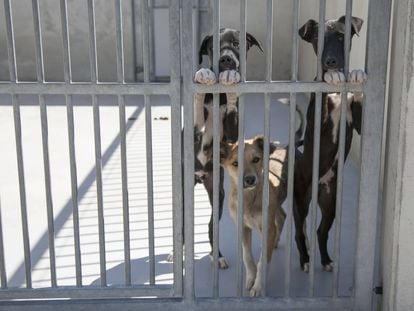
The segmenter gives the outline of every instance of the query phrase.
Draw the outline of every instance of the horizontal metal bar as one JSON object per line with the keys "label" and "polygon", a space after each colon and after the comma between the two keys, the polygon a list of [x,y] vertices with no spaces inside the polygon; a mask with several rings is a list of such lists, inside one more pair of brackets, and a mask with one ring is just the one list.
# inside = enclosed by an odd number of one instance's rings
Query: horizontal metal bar
{"label": "horizontal metal bar", "polygon": [[210,298],[201,298],[194,301],[190,301],[178,298],[153,298],[110,299],[109,298],[104,300],[100,299],[64,300],[57,301],[52,300],[20,301],[0,302],[0,308],[4,307],[9,311],[15,311],[26,310],[29,306],[31,311],[54,311],[59,307],[73,311],[91,309],[98,311],[116,310],[121,308],[127,310],[150,310],[154,311],[158,310],[162,311],[167,310],[218,310],[224,310],[228,311],[235,310],[272,310],[279,309],[290,310],[294,309],[313,310],[350,310],[353,302],[351,298],[341,298],[335,299],[325,298],[309,299],[303,298],[289,299],[267,298],[244,299],[222,298],[218,301]]}
{"label": "horizontal metal bar", "polygon": [[45,95],[54,94],[88,95],[138,95],[142,94],[153,95],[167,95],[170,91],[170,85],[167,83],[158,83],[144,84],[145,83],[136,84],[100,83],[96,84],[92,83],[75,83],[71,84],[59,83],[38,83],[34,82],[20,83],[0,82],[0,94],[38,94],[40,93]]}
{"label": "horizontal metal bar", "polygon": [[168,285],[148,286],[142,285],[135,286],[125,286],[91,287],[84,287],[80,288],[74,287],[67,287],[47,288],[29,289],[9,288],[6,290],[0,290],[0,301],[11,299],[38,299],[45,298],[49,299],[58,298],[71,298],[75,299],[96,298],[125,298],[146,296],[169,297],[172,287]]}
{"label": "horizontal metal bar", "polygon": [[336,86],[330,85],[324,82],[303,82],[281,81],[273,82],[249,82],[231,85],[232,86],[217,84],[213,85],[193,84],[192,87],[193,91],[199,93],[226,93],[230,92],[247,93],[280,93],[287,92],[295,93],[318,92],[341,92],[346,91],[355,92],[359,92],[363,91],[363,86],[356,84],[346,83],[340,86]]}

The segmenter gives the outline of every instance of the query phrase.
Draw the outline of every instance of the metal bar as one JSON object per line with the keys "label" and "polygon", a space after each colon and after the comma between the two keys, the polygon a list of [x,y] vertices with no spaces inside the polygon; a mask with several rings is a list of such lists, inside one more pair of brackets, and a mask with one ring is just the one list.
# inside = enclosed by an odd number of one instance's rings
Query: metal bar
{"label": "metal bar", "polygon": [[[4,83],[0,82],[0,94],[32,94],[41,93],[45,95],[54,94],[89,95],[134,95],[138,94],[153,95],[168,95],[172,89],[170,83],[130,84],[102,83],[95,84],[87,83],[75,83],[69,84],[50,82],[40,84],[32,82],[24,83],[12,83],[8,82]],[[347,90],[349,92],[360,92],[364,91],[365,86],[357,84],[346,83],[342,85],[335,86],[322,82],[305,82],[277,81],[269,83],[259,82],[248,82],[231,85],[223,85],[217,84],[209,86],[200,84],[193,84],[188,87],[190,92],[205,93],[225,93],[229,92],[242,93],[284,93],[289,92],[294,93],[319,92],[343,92]]]}
{"label": "metal bar", "polygon": [[264,96],[265,103],[264,112],[264,136],[263,159],[263,182],[262,205],[262,243],[261,260],[260,264],[261,264],[262,275],[261,282],[262,280],[261,289],[261,293],[262,297],[266,297],[267,293],[267,289],[266,285],[267,279],[267,268],[268,248],[267,246],[269,242],[268,238],[269,224],[269,154],[270,150],[269,146],[270,142],[269,138],[270,134],[270,94],[266,93]]}
{"label": "metal bar", "polygon": [[[343,183],[343,172],[345,157],[346,121],[348,106],[347,101],[348,93],[344,91],[341,95],[341,108],[340,123],[339,138],[338,155],[339,153],[338,161],[336,203],[336,208],[335,215],[336,221],[334,239],[334,255],[333,278],[333,298],[338,296],[339,277],[340,255],[340,248],[342,205]],[[351,41],[351,29],[352,7],[352,0],[347,0],[346,4],[344,50],[344,75],[348,81],[350,47]]]}
{"label": "metal bar", "polygon": [[148,31],[148,37],[149,43],[147,47],[148,47],[149,57],[149,74],[150,80],[154,80],[155,76],[155,55],[154,51],[155,49],[154,28],[155,27],[154,22],[154,15],[153,0],[144,0],[146,4],[145,3],[144,9],[146,12],[148,23],[148,28],[144,28],[149,30]]}
{"label": "metal bar", "polygon": [[152,134],[151,105],[150,98],[146,95],[144,96],[145,108],[145,114],[146,136],[146,157],[147,179],[147,194],[148,216],[149,252],[149,258],[150,280],[150,285],[155,285],[155,258],[154,247],[155,249],[154,240],[154,218],[153,195],[153,170],[152,147]]}
{"label": "metal bar", "polygon": [[142,0],[143,2],[142,10],[141,12],[142,16],[141,20],[142,24],[141,26],[142,34],[143,63],[144,77],[144,83],[148,83],[150,80],[150,69],[151,71],[150,64],[150,45],[149,32],[150,30],[149,15],[148,0]]}
{"label": "metal bar", "polygon": [[[244,158],[244,145],[245,133],[244,129],[245,115],[245,95],[241,93],[239,97],[239,104],[238,108],[239,112],[238,133],[238,190],[237,229],[237,264],[236,268],[237,296],[239,298],[243,297],[244,284],[243,281],[243,245],[242,241],[243,231],[244,198],[243,193]],[[245,82],[246,78],[246,0],[241,0],[240,5],[240,63],[241,83]]]}
{"label": "metal bar", "polygon": [[4,0],[4,7],[6,24],[7,38],[8,57],[10,81],[14,82],[18,81],[17,72],[16,59],[15,42],[13,24],[13,17],[11,7],[11,0]]}
{"label": "metal bar", "polygon": [[[288,202],[286,222],[285,226],[286,228],[286,249],[285,272],[285,297],[290,297],[291,268],[291,254],[293,209],[294,199],[293,194],[294,186],[295,149],[296,149],[295,143],[296,119],[296,93],[290,93],[289,140],[288,163],[288,188],[287,198]],[[297,80],[298,66],[298,36],[297,36],[299,24],[299,0],[294,0],[293,5],[293,16],[292,30],[293,30],[292,47],[291,80],[295,81]]]}
{"label": "metal bar", "polygon": [[70,49],[69,28],[68,17],[67,0],[60,0],[60,7],[62,34],[63,51],[64,69],[64,79],[66,84],[70,83],[72,81],[71,62]]}
{"label": "metal bar", "polygon": [[96,180],[97,194],[98,221],[99,241],[100,265],[100,270],[101,286],[103,287],[107,285],[106,274],[106,263],[105,240],[104,211],[103,206],[102,171],[101,146],[100,123],[99,106],[98,101],[96,95],[92,95],[93,116],[94,126],[94,133],[95,155]]}
{"label": "metal bar", "polygon": [[[50,165],[49,157],[48,138],[47,107],[45,103],[45,99],[43,95],[38,95],[40,110],[43,154],[44,168],[45,188],[47,212],[48,233],[49,253],[50,266],[51,284],[52,287],[57,287],[56,267],[54,226],[53,204],[51,188]],[[40,83],[44,82],[44,65],[43,56],[42,35],[42,31],[39,11],[39,5],[38,0],[32,0],[32,5],[34,25],[36,55],[37,81]]]}
{"label": "metal bar", "polygon": [[131,273],[130,250],[130,238],[129,215],[128,185],[127,168],[127,154],[126,131],[126,122],[125,107],[124,96],[118,96],[119,112],[120,131],[121,149],[121,159],[122,191],[123,213],[123,222],[124,244],[125,283],[126,287],[131,285]]}
{"label": "metal bar", "polygon": [[22,140],[21,121],[20,106],[18,100],[17,95],[12,95],[12,101],[14,116],[15,137],[16,141],[16,147],[17,161],[19,181],[20,203],[22,225],[25,265],[26,287],[31,288],[32,287],[31,270],[31,263],[30,244],[28,228],[27,211],[27,204],[25,184],[25,179],[23,157]]}
{"label": "metal bar", "polygon": [[[82,287],[82,268],[81,261],[80,238],[79,222],[78,199],[78,190],[77,171],[76,160],[75,143],[74,122],[74,118],[72,98],[70,95],[66,95],[65,98],[67,114],[68,141],[69,147],[70,172],[71,178],[71,199],[72,203],[73,225],[74,235],[75,257],[76,285],[78,287]],[[70,75],[66,76],[69,77]]]}
{"label": "metal bar", "polygon": [[351,310],[353,300],[349,298],[334,299],[321,297],[312,299],[301,298],[291,299],[269,298],[264,298],[248,299],[222,298],[218,304],[216,299],[206,298],[200,298],[195,301],[186,301],[179,298],[165,298],[161,299],[157,298],[131,298],[126,300],[125,298],[107,298],[103,304],[102,298],[94,299],[63,299],[57,302],[52,300],[41,299],[37,300],[7,301],[0,302],[0,307],[12,311],[25,311],[29,309],[35,311],[51,311],[56,310],[57,306],[75,311],[81,311],[91,309],[102,311],[108,311],[120,309],[135,310],[145,310],[162,311],[167,309],[175,311],[186,310],[197,310],[201,311],[212,310],[226,310],[230,311],[247,310],[290,310],[294,309],[317,310]]}
{"label": "metal bar", "polygon": [[44,168],[45,186],[46,198],[47,214],[48,232],[49,254],[50,262],[51,284],[52,288],[57,286],[56,266],[55,243],[55,231],[54,227],[53,204],[51,188],[50,165],[49,157],[48,136],[47,106],[43,95],[39,95],[40,114],[41,120],[42,141],[43,153]]}
{"label": "metal bar", "polygon": [[368,11],[368,24],[366,60],[366,71],[369,78],[365,87],[365,100],[363,108],[360,180],[359,202],[357,230],[357,238],[355,267],[355,310],[371,310],[374,281],[376,234],[380,187],[381,158],[383,125],[383,118],[385,102],[387,64],[388,52],[388,44],[390,27],[391,5],[391,0],[370,1]]}
{"label": "metal bar", "polygon": [[124,83],[125,81],[124,66],[124,52],[123,29],[123,21],[122,4],[122,0],[116,0],[115,5],[116,32],[117,46],[117,82],[120,83]]}
{"label": "metal bar", "polygon": [[7,289],[7,278],[5,262],[3,238],[3,229],[1,213],[1,197],[0,199],[0,273],[1,289]]}
{"label": "metal bar", "polygon": [[14,300],[19,299],[41,299],[47,297],[47,299],[69,298],[70,299],[80,299],[101,298],[101,304],[103,298],[105,299],[110,297],[115,298],[124,298],[152,296],[163,297],[169,297],[171,292],[171,286],[165,285],[150,286],[146,285],[137,285],[133,286],[110,286],[102,288],[91,287],[87,286],[82,288],[67,286],[60,286],[57,288],[41,288],[31,289],[9,288],[3,291],[0,290],[0,302],[6,300],[10,299]]}
{"label": "metal bar", "polygon": [[178,297],[182,296],[183,288],[182,284],[183,278],[183,238],[182,234],[183,223],[182,196],[183,192],[182,185],[182,144],[181,113],[181,74],[180,59],[181,54],[180,47],[180,0],[171,0],[169,11],[170,37],[170,70],[171,92],[170,96],[171,106],[171,138],[172,160],[173,165],[172,168],[172,190],[173,196],[172,200],[173,206],[173,249],[174,263],[173,267],[174,281],[174,296]]}
{"label": "metal bar", "polygon": [[[321,115],[322,95],[319,91],[315,97],[314,131],[313,159],[312,174],[312,190],[311,213],[311,231],[309,273],[309,295],[311,298],[314,294],[315,266],[316,235],[317,210],[318,202],[319,165],[320,145]],[[319,17],[318,42],[317,65],[317,80],[322,82],[322,75],[323,73],[321,60],[324,46],[324,27],[320,26],[325,24],[325,12],[326,0],[320,0]]]}
{"label": "metal bar", "polygon": [[267,23],[267,35],[266,40],[267,44],[266,49],[266,81],[271,83],[272,77],[273,61],[272,57],[273,43],[273,0],[267,0],[267,9],[266,7],[267,13],[266,17]]}
{"label": "metal bar", "polygon": [[98,79],[98,74],[97,51],[96,38],[95,15],[95,7],[94,0],[88,0],[88,12],[89,34],[89,40],[90,56],[90,60],[91,82],[93,83],[97,83]]}
{"label": "metal bar", "polygon": [[[218,298],[219,294],[219,275],[218,268],[219,246],[219,206],[220,162],[219,154],[220,150],[220,118],[219,95],[219,94],[213,94],[213,204],[212,206],[213,222],[213,298]],[[213,70],[218,76],[219,72],[220,44],[220,0],[212,0],[213,24]]]}
{"label": "metal bar", "polygon": [[184,124],[184,219],[185,255],[185,260],[184,297],[186,301],[194,301],[194,120],[193,115],[194,111],[193,98],[194,94],[191,87],[193,79],[193,45],[192,41],[193,37],[192,20],[192,0],[182,0],[182,13],[183,17],[182,24],[182,59],[187,61],[182,61],[183,85],[183,94]]}

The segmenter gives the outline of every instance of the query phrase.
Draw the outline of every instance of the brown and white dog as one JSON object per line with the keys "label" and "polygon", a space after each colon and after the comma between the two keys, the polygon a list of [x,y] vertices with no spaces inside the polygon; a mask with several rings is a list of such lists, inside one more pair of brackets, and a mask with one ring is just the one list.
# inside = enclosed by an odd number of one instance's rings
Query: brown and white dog
{"label": "brown and white dog", "polygon": [[[337,93],[322,93],[322,105],[320,145],[318,203],[321,210],[322,217],[317,232],[322,267],[327,271],[333,271],[332,261],[327,250],[328,233],[333,223],[335,216],[336,184],[337,180],[340,114],[341,108],[341,95]],[[300,256],[300,265],[305,272],[309,272],[309,256],[307,246],[306,228],[305,224],[311,198],[312,169],[314,141],[314,128],[315,94],[312,93],[306,116],[307,123],[305,132],[303,153],[298,153],[295,164],[295,174],[294,191],[295,201],[293,213],[296,231],[295,238]],[[324,49],[322,55],[322,62],[325,83],[336,84],[345,82],[344,67],[344,49],[345,17],[343,16],[335,20],[328,20],[325,24],[325,36]],[[354,128],[361,135],[361,122],[363,93],[348,94],[346,105],[347,109],[346,138],[345,145],[345,160],[350,150]],[[302,39],[312,44],[316,54],[318,37],[318,22],[310,20],[299,29],[299,34]],[[349,83],[365,83],[367,76],[363,70],[354,70],[349,75]],[[351,36],[358,35],[363,23],[362,19],[353,16],[351,22],[352,27]]]}

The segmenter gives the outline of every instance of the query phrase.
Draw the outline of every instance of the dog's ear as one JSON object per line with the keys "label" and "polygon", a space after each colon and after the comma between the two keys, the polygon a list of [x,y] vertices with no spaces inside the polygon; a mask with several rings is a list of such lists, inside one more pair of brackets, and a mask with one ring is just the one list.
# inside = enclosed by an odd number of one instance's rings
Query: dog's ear
{"label": "dog's ear", "polygon": [[208,46],[209,42],[212,38],[212,36],[211,35],[207,35],[203,40],[200,47],[199,52],[199,64],[201,64],[203,59],[203,55],[208,55]]}
{"label": "dog's ear", "polygon": [[230,154],[230,150],[232,149],[232,144],[223,142],[221,142],[220,147],[220,164],[224,164],[228,158]]}
{"label": "dog's ear", "polygon": [[263,49],[261,44],[254,36],[249,33],[246,33],[246,37],[247,49],[248,50],[253,46],[257,46],[263,53]]}
{"label": "dog's ear", "polygon": [[254,143],[259,149],[263,154],[264,144],[264,139],[263,135],[257,135],[254,139]]}
{"label": "dog's ear", "polygon": [[311,19],[310,19],[300,28],[298,32],[300,37],[304,40],[308,42],[312,42],[312,39],[317,31],[318,31],[318,24],[315,20]]}
{"label": "dog's ear", "polygon": [[[351,32],[351,36],[355,35],[359,36],[359,33],[362,27],[364,21],[361,19],[357,17],[352,17],[351,22],[352,27]],[[345,33],[345,22],[346,18],[345,16],[341,16],[337,21],[338,25],[338,30],[343,33]]]}

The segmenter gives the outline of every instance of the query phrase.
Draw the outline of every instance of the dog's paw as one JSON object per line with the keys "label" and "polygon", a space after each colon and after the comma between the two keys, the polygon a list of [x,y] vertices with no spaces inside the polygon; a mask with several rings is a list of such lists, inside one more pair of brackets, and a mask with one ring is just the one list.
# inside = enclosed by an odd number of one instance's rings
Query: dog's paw
{"label": "dog's paw", "polygon": [[[219,269],[227,269],[229,266],[225,258],[226,257],[219,257],[218,260],[218,265]],[[212,263],[214,259],[212,255],[210,255],[210,259]]]}
{"label": "dog's paw", "polygon": [[332,272],[334,268],[334,266],[332,262],[328,263],[330,264],[323,265],[323,270],[328,272]]}
{"label": "dog's paw", "polygon": [[352,70],[349,74],[349,82],[357,84],[361,84],[366,82],[367,80],[367,75],[364,71],[359,69],[360,70]]}
{"label": "dog's paw", "polygon": [[195,82],[202,84],[210,85],[215,84],[217,80],[216,77],[215,73],[211,70],[207,68],[200,68],[196,73],[194,79]]}
{"label": "dog's paw", "polygon": [[173,262],[174,258],[174,254],[172,250],[168,255],[166,260],[169,262]]}
{"label": "dog's paw", "polygon": [[305,262],[303,266],[303,270],[305,273],[309,273],[309,271],[310,267],[308,262],[307,262],[306,263]]}
{"label": "dog's paw", "polygon": [[250,291],[252,288],[255,282],[255,275],[250,274],[249,276],[249,273],[246,277],[246,280],[245,285],[247,290]]}
{"label": "dog's paw", "polygon": [[342,72],[338,71],[330,71],[332,70],[328,71],[324,74],[324,81],[329,84],[336,85],[347,82],[346,81],[345,76]]}
{"label": "dog's paw", "polygon": [[227,70],[219,73],[219,83],[225,85],[230,85],[235,84],[240,82],[240,74],[238,71],[234,70]]}
{"label": "dog's paw", "polygon": [[255,283],[252,288],[251,288],[249,292],[251,298],[252,297],[257,297],[261,295],[261,284],[260,286],[259,282],[255,282]]}

